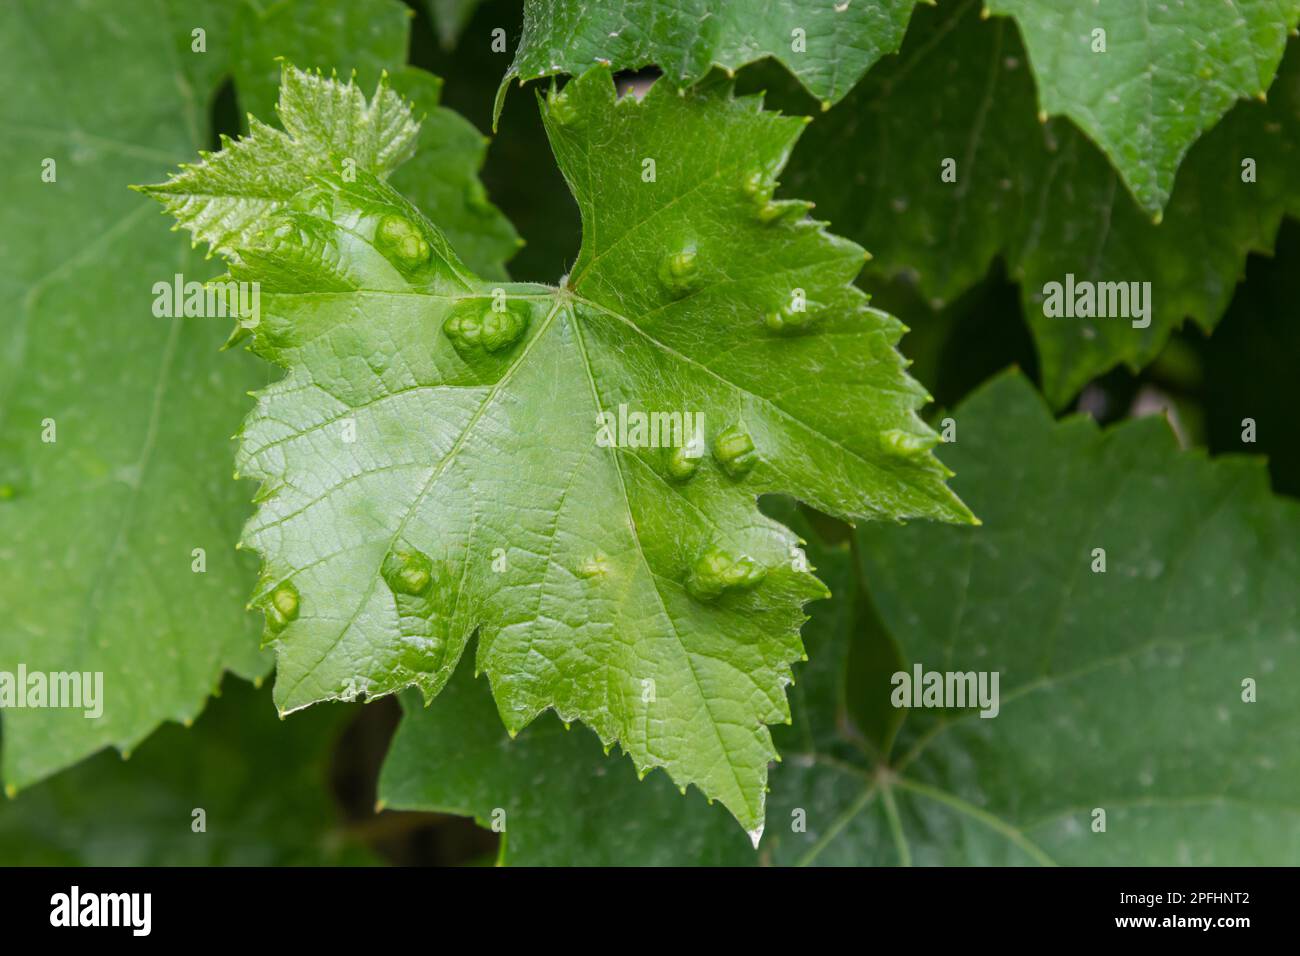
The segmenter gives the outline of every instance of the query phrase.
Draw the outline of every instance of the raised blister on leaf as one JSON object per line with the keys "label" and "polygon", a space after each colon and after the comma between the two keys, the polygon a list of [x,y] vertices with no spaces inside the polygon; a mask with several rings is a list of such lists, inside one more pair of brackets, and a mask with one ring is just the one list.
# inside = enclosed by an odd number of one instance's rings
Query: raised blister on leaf
{"label": "raised blister on leaf", "polygon": [[726,592],[750,589],[760,584],[767,572],[747,555],[736,555],[721,547],[713,546],[700,555],[692,565],[687,576],[686,589],[691,596],[702,602],[710,602],[716,600]]}
{"label": "raised blister on leaf", "polygon": [[388,585],[393,591],[413,596],[421,595],[428,591],[432,578],[432,561],[427,555],[415,549],[401,549],[392,551],[386,556],[381,569],[381,574]]}
{"label": "raised blister on leaf", "polygon": [[923,456],[939,443],[938,435],[923,436],[907,432],[900,429],[890,429],[882,432],[880,436],[881,446],[891,456],[906,459],[915,459]]}
{"label": "raised blister on leaf", "polygon": [[413,269],[423,265],[430,259],[430,247],[417,226],[405,217],[394,214],[386,214],[380,218],[375,231],[375,246],[388,258],[405,269]]}
{"label": "raised blister on leaf", "polygon": [[670,294],[676,297],[684,296],[698,287],[701,277],[698,254],[694,245],[684,245],[680,249],[665,256],[659,266],[659,278]]}
{"label": "raised blister on leaf", "polygon": [[286,580],[279,584],[273,591],[265,608],[268,625],[273,633],[277,633],[298,617],[300,606],[299,592],[293,582]]}
{"label": "raised blister on leaf", "polygon": [[730,477],[738,479],[746,475],[758,460],[758,455],[751,435],[742,425],[738,424],[729,427],[717,435],[714,441],[714,455],[719,465]]}
{"label": "raised blister on leaf", "polygon": [[666,469],[668,477],[673,481],[682,482],[689,480],[697,471],[701,455],[701,449],[690,443],[669,448],[666,455]]}

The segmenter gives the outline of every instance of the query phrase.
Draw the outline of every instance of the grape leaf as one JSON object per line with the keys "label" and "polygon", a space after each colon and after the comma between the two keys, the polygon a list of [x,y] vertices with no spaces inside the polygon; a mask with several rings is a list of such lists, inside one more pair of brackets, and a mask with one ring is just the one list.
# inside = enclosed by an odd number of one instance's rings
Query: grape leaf
{"label": "grape leaf", "polygon": [[832,2],[825,0],[754,0],[744,4],[718,0],[682,0],[670,4],[652,0],[607,0],[597,5],[578,0],[525,0],[523,32],[514,59],[497,95],[497,115],[511,80],[528,81],[561,73],[578,74],[599,63],[617,70],[659,65],[668,81],[682,88],[701,81],[715,65],[731,71],[768,55],[777,59],[827,108],[844,96],[875,61],[898,48],[917,0],[888,0]]}
{"label": "grape leaf", "polygon": [[[1166,424],[1153,417],[1102,431],[1082,417],[1055,423],[1026,379],[1007,374],[981,389],[955,412],[957,485],[986,519],[982,529],[861,527],[858,562],[809,535],[808,554],[836,595],[803,628],[810,661],[796,670],[792,725],[775,735],[784,760],[771,774],[769,821],[756,861],[779,864],[1282,864],[1300,848],[1300,710],[1288,689],[1296,678],[1300,615],[1295,589],[1300,504],[1269,495],[1263,461],[1180,452]],[[510,743],[475,723],[456,727],[409,707],[381,777],[381,794],[391,806],[473,814],[486,824],[497,807],[506,810],[503,857],[511,863],[731,863],[735,847],[713,817],[667,790],[640,788],[554,724],[535,727]],[[975,710],[893,710],[891,676],[918,663],[928,670],[998,670],[998,716],[982,720]],[[1091,572],[1093,546],[1107,548],[1107,572]],[[1258,702],[1242,701],[1245,677],[1257,681]],[[1106,831],[1093,832],[1094,808],[1106,810]]]}
{"label": "grape leaf", "polygon": [[345,839],[327,787],[328,753],[350,708],[325,708],[281,722],[270,705],[268,693],[228,678],[220,695],[191,729],[168,725],[148,740],[128,761],[106,752],[0,805],[0,866],[250,866],[358,864],[372,861],[368,853]]}
{"label": "grape leaf", "polygon": [[405,63],[409,36],[410,9],[398,0],[370,0],[341,4],[334,0],[296,0],[290,3],[265,4],[256,0],[238,0],[231,35],[231,71],[238,89],[241,114],[265,117],[271,115],[276,102],[283,58],[305,69],[333,70],[345,67],[354,72],[357,82],[373,86],[384,72]]}
{"label": "grape leaf", "polygon": [[[247,405],[243,393],[267,381],[266,369],[244,354],[218,355],[227,332],[217,320],[154,318],[154,282],[211,277],[213,267],[148,226],[150,204],[128,192],[128,184],[153,179],[209,141],[208,105],[227,70],[236,73],[241,99],[256,80],[256,61],[238,31],[258,27],[257,49],[270,61],[276,49],[326,51],[339,65],[382,63],[383,50],[405,50],[406,18],[372,17],[373,30],[347,44],[319,22],[326,8],[306,0],[280,5],[265,22],[245,20],[251,5],[134,2],[70,13],[31,3],[5,5],[0,50],[12,96],[5,108],[6,136],[0,146],[6,197],[0,239],[0,287],[14,304],[0,358],[0,603],[0,670],[103,672],[105,701],[101,718],[86,720],[80,710],[7,709],[3,775],[7,790],[17,790],[108,745],[129,751],[163,720],[192,720],[226,668],[248,677],[266,673],[270,660],[256,650],[255,619],[243,610],[255,569],[231,548],[247,510],[246,490],[230,481],[231,438]],[[444,210],[456,239],[474,232],[465,256],[493,275],[514,239],[501,216],[488,208],[462,215],[482,156],[481,137],[433,106],[434,78],[404,70],[399,78],[432,114],[427,123],[439,142],[420,141],[409,167],[441,182],[412,192],[425,209]],[[391,14],[390,0],[371,0],[349,9]],[[76,30],[47,24],[74,15]]]}
{"label": "grape leaf", "polygon": [[[180,271],[197,280],[211,275],[211,266],[159,235],[149,207],[126,186],[156,175],[206,142],[205,104],[219,77],[222,8],[175,4],[97,5],[73,14],[46,4],[18,2],[0,8],[0,64],[6,88],[0,156],[5,201],[0,230],[0,290],[9,303],[0,372],[0,672],[103,672],[103,715],[87,720],[80,710],[4,709],[3,779],[12,792],[109,745],[131,749],[163,720],[193,719],[226,668],[248,677],[264,673],[269,662],[257,652],[253,617],[242,610],[252,567],[233,552],[247,492],[229,480],[231,443],[244,404],[239,393],[265,380],[266,374],[241,356],[218,366],[216,353],[227,331],[212,321],[153,318],[153,283]],[[191,54],[191,24],[212,30],[210,54]],[[206,572],[194,573],[195,548],[205,549]]]}
{"label": "grape leaf", "polygon": [[1037,82],[1042,114],[1068,116],[1098,144],[1119,172],[1140,207],[1158,220],[1173,187],[1176,171],[1188,148],[1241,98],[1265,96],[1286,46],[1287,35],[1300,19],[1300,0],[1235,0],[1229,3],[1166,3],[1147,0],[1104,0],[1089,4],[1064,4],[1050,0],[987,0],[987,12],[1014,16],[1025,39]]}
{"label": "grape leaf", "polygon": [[[1293,48],[1283,62],[1268,104],[1242,103],[1194,145],[1183,163],[1162,224],[1154,225],[1123,188],[1116,173],[1092,144],[1066,121],[1036,122],[1032,81],[1012,23],[1002,18],[981,22],[974,2],[919,11],[899,57],[877,67],[842,105],[813,124],[792,161],[788,179],[843,231],[873,251],[873,275],[914,274],[925,295],[941,305],[976,283],[997,255],[1006,257],[1011,275],[1021,282],[1023,306],[1038,348],[1045,392],[1054,405],[1064,405],[1092,378],[1121,362],[1135,369],[1150,361],[1187,316],[1211,329],[1226,308],[1250,250],[1270,250],[1283,214],[1300,214],[1300,192],[1292,172],[1300,158],[1300,49]],[[1150,325],[1140,329],[1124,318],[1065,318],[1044,316],[1043,288],[1071,274],[1080,282],[1150,281]],[[941,180],[945,160],[955,161],[955,183]],[[1243,182],[1244,159],[1254,160],[1254,181]]]}
{"label": "grape leaf", "polygon": [[[1288,689],[1300,674],[1294,649],[1300,636],[1295,540],[1300,531],[1300,505],[1271,496],[1263,460],[1179,452],[1171,430],[1156,416],[1100,431],[1085,417],[1055,423],[1021,377],[1007,376],[984,388],[958,410],[953,458],[962,468],[962,490],[980,505],[986,523],[978,535],[933,536],[923,527],[907,540],[884,529],[861,529],[863,567],[882,614],[910,661],[933,670],[999,670],[1001,711],[993,720],[971,712],[910,711],[894,750],[900,816],[916,862],[1056,861],[1082,864],[1223,865],[1284,862],[1300,849],[1300,712]],[[900,573],[917,554],[941,555],[911,575]],[[1243,680],[1258,682],[1258,703],[1244,703]],[[1106,832],[1093,832],[1095,807],[1107,811]],[[1106,571],[1094,574],[1095,548],[1105,548]]]}
{"label": "grape leaf", "polygon": [[[230,261],[233,276],[263,283],[263,320],[250,337],[254,349],[289,372],[262,394],[241,435],[240,470],[263,481],[259,510],[243,536],[265,559],[258,595],[278,657],[276,701],[287,712],[324,699],[379,696],[417,685],[428,700],[444,687],[470,636],[478,630],[477,669],[488,673],[503,721],[515,733],[546,709],[590,724],[607,744],[618,740],[643,773],[655,767],[721,801],[752,834],[761,831],[767,762],[774,756],[767,725],[789,717],[783,689],[800,648],[801,605],[825,591],[798,563],[795,535],[755,510],[756,495],[786,490],[843,517],[974,520],[942,482],[948,472],[929,454],[938,437],[915,416],[925,391],[907,377],[894,346],[903,329],[852,286],[863,250],[824,232],[802,202],[771,198],[777,176],[804,122],[764,112],[757,98],[736,99],[719,81],[685,95],[657,84],[643,101],[617,100],[609,70],[594,69],[542,104],[550,142],[584,216],[584,246],[562,287],[490,284],[470,273],[437,230],[379,176],[359,170],[353,182],[323,171],[364,145],[383,173],[410,147],[411,120],[383,84],[367,104],[354,87],[287,70],[279,111],[288,133],[255,124],[251,136],[151,190]],[[601,430],[601,416],[676,415],[693,428],[659,436]],[[205,197],[216,182],[238,182],[270,202]]]}

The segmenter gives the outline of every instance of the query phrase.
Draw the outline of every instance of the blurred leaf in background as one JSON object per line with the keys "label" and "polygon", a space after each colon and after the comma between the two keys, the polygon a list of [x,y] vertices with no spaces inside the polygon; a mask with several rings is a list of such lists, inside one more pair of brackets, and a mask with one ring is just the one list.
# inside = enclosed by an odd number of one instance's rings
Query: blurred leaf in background
{"label": "blurred leaf in background", "polygon": [[222,693],[191,728],[170,725],[160,730],[126,761],[111,752],[100,754],[0,805],[0,865],[179,866],[355,865],[375,862],[368,850],[345,831],[338,808],[328,789],[329,754],[343,724],[358,708],[341,704],[278,720],[267,689],[258,690],[242,680],[226,678]]}

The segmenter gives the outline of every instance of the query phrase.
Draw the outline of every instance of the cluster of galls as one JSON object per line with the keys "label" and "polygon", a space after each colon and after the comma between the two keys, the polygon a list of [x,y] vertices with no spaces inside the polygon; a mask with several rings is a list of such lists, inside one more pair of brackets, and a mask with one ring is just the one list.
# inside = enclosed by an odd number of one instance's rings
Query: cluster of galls
{"label": "cluster of galls", "polygon": [[[686,591],[695,599],[704,602],[714,602],[726,592],[747,590],[758,585],[767,572],[747,555],[736,555],[715,545],[706,550],[689,569],[686,580]],[[713,456],[720,469],[733,480],[739,480],[749,473],[759,459],[752,437],[744,427],[738,424],[721,431],[713,440]],[[669,450],[666,467],[669,480],[681,482],[692,477],[698,468],[700,455],[689,447],[676,447]]]}
{"label": "cluster of galls", "polygon": [[520,340],[527,328],[529,320],[529,308],[526,302],[483,299],[466,299],[457,304],[443,324],[443,330],[458,352],[465,355],[481,350],[491,353],[502,352]]}
{"label": "cluster of galls", "polygon": [[404,217],[394,214],[385,214],[378,222],[375,229],[374,244],[378,251],[400,268],[408,271],[421,267],[429,261],[431,250],[429,244],[416,225]]}

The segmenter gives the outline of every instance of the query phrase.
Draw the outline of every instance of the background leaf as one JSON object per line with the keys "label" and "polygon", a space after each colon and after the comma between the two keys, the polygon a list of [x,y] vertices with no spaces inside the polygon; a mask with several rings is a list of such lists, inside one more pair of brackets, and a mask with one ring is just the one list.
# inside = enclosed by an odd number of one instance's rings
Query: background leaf
{"label": "background leaf", "polygon": [[[1242,103],[1190,149],[1160,226],[1151,223],[1098,150],[1066,121],[1040,124],[1033,115],[1033,83],[1013,25],[1000,17],[981,22],[977,3],[947,3],[918,12],[900,56],[878,66],[845,102],[813,124],[791,163],[790,187],[816,200],[819,212],[874,254],[867,271],[877,279],[910,276],[933,305],[942,306],[978,282],[998,256],[1021,286],[1023,310],[1038,348],[1044,392],[1058,408],[1071,400],[1089,380],[1121,363],[1135,369],[1149,363],[1188,316],[1209,330],[1226,309],[1249,252],[1271,250],[1281,218],[1300,212],[1294,169],[1300,158],[1300,57],[1294,49],[1283,63],[1267,104]],[[1139,329],[1123,318],[1094,319],[1048,318],[1043,313],[1043,287],[1064,280],[1068,272],[1080,281],[1150,281],[1151,326]],[[1242,161],[1255,161],[1256,181],[1242,182]],[[955,161],[956,182],[941,180],[945,160]],[[931,317],[915,316],[918,333]]]}
{"label": "background leaf", "polygon": [[[260,866],[361,864],[372,857],[346,837],[326,785],[329,750],[351,708],[326,708],[282,722],[277,719],[266,692],[228,678],[222,694],[191,729],[171,725],[157,732],[128,762],[106,752],[20,795],[16,800],[0,803],[0,864],[8,866]],[[203,832],[194,832],[196,808],[203,810]]]}
{"label": "background leaf", "polygon": [[652,0],[610,0],[594,5],[575,0],[525,0],[523,34],[508,74],[502,84],[502,95],[511,78],[525,82],[563,72],[577,75],[600,63],[619,71],[657,65],[670,83],[682,88],[700,81],[716,64],[731,71],[768,55],[780,60],[825,107],[841,99],[874,62],[898,48],[916,0],[882,0],[832,3],[819,0],[756,0],[743,4],[717,0],[687,0],[669,5]]}
{"label": "background leaf", "polygon": [[1266,96],[1288,38],[1300,17],[1300,3],[1295,0],[1236,0],[1232,3],[1152,3],[1147,0],[1102,0],[1089,4],[1065,4],[1048,0],[987,0],[987,11],[1016,18],[1033,64],[1043,114],[1068,116],[1098,144],[1117,169],[1140,206],[1157,218],[1173,187],[1175,171],[1190,145],[1226,113],[1237,99]]}
{"label": "background leaf", "polygon": [[[4,710],[3,777],[9,789],[23,787],[107,745],[130,750],[162,721],[193,719],[227,668],[247,677],[265,673],[269,662],[257,652],[255,620],[243,610],[251,569],[233,550],[248,490],[230,480],[231,437],[247,399],[240,395],[267,377],[242,355],[218,365],[216,353],[229,330],[219,321],[153,318],[153,284],[181,272],[200,280],[215,270],[160,231],[150,205],[127,189],[208,143],[207,107],[228,48],[223,6],[174,5],[136,4],[98,5],[81,12],[75,30],[53,25],[66,12],[47,4],[18,2],[0,9],[0,62],[6,88],[0,158],[6,200],[0,232],[0,289],[11,304],[0,376],[0,523],[0,607],[0,671],[103,671],[106,702],[102,718],[88,721],[79,710]],[[212,43],[207,54],[191,54],[191,22],[207,24]],[[206,549],[206,574],[191,571],[194,548]],[[57,182],[41,182],[44,158],[56,160]],[[44,420],[55,420],[57,442],[42,442]]]}

